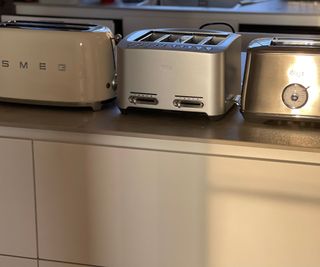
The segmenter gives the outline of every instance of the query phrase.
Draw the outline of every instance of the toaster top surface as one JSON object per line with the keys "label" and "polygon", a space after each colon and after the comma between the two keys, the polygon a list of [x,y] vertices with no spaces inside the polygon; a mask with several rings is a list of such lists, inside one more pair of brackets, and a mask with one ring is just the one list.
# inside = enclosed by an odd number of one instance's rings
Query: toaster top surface
{"label": "toaster top surface", "polygon": [[253,50],[268,52],[282,51],[291,52],[289,51],[296,52],[314,52],[320,50],[320,39],[297,38],[283,37],[275,37],[273,38],[259,38],[254,40],[250,43],[248,47],[248,51]]}
{"label": "toaster top surface", "polygon": [[178,50],[198,52],[217,52],[225,50],[235,39],[240,38],[240,36],[234,33],[217,31],[192,29],[149,29],[137,31],[129,35],[121,41],[121,46],[127,48],[159,49],[170,50]]}
{"label": "toaster top surface", "polygon": [[62,31],[66,31],[89,32],[93,32],[100,31],[107,27],[91,24],[69,23],[60,22],[40,21],[7,21],[9,22],[4,22],[0,23],[0,28],[24,29],[35,30],[43,30]]}

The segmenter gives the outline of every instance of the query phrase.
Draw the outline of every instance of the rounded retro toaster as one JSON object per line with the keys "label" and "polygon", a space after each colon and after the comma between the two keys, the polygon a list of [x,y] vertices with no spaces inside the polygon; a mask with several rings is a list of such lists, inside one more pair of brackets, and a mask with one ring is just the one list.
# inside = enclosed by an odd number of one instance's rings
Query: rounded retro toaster
{"label": "rounded retro toaster", "polygon": [[241,111],[245,119],[256,121],[277,120],[320,121],[320,39],[274,38],[261,38],[251,42],[247,51],[246,65],[241,98]]}
{"label": "rounded retro toaster", "polygon": [[203,113],[211,117],[219,118],[225,114],[234,103],[234,97],[240,93],[241,83],[241,69],[240,58],[241,44],[240,35],[228,32],[222,32],[209,30],[189,29],[146,29],[132,33],[121,40],[117,47],[118,55],[118,95],[117,99],[120,109],[124,112],[131,108],[142,108],[186,112]]}
{"label": "rounded retro toaster", "polygon": [[18,21],[0,23],[0,97],[1,101],[64,106],[88,106],[96,110],[101,108],[101,102],[115,97],[115,65],[113,35],[107,27],[88,24],[82,24],[51,22]]}

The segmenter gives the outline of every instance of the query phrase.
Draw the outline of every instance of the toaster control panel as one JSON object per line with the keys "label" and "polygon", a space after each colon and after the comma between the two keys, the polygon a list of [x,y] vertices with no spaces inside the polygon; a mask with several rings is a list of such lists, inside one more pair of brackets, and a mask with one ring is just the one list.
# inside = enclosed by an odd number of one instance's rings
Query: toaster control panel
{"label": "toaster control panel", "polygon": [[285,105],[291,109],[296,109],[300,108],[304,106],[308,100],[308,93],[307,88],[300,84],[294,83],[285,87],[282,94],[282,100]]}

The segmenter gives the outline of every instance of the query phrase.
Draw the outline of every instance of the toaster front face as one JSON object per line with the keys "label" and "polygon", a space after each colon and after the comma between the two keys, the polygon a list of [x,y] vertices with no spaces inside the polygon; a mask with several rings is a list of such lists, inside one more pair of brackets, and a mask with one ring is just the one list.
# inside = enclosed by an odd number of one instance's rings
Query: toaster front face
{"label": "toaster front face", "polygon": [[146,49],[118,49],[118,64],[119,84],[118,101],[120,109],[125,109],[129,107],[136,107],[158,109],[207,113],[210,116],[220,115],[225,112],[224,73],[224,58],[223,53],[210,54],[202,53],[192,53],[184,51],[158,50]]}
{"label": "toaster front face", "polygon": [[0,90],[0,98],[4,100],[53,103],[71,105],[89,105],[114,97],[115,93],[112,87],[115,71],[112,45],[110,40],[111,36],[111,32],[80,32],[20,29],[0,28],[0,37],[2,41],[0,44],[0,79],[1,83]]}
{"label": "toaster front face", "polygon": [[248,52],[242,95],[242,105],[241,109],[245,117],[252,118],[272,118],[297,119],[301,118],[310,119],[320,119],[320,56],[315,53],[292,49],[288,51],[283,50],[279,51],[269,51],[264,49],[260,50],[253,50]]}

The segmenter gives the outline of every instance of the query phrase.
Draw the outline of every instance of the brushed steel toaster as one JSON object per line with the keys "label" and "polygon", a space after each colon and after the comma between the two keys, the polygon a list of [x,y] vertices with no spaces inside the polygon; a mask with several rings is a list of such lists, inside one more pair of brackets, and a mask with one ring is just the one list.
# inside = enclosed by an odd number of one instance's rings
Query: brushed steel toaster
{"label": "brushed steel toaster", "polygon": [[101,103],[106,100],[115,98],[115,80],[116,74],[115,70],[114,45],[113,35],[107,27],[89,24],[63,23],[59,22],[9,21],[0,24],[0,101],[66,106],[88,106],[96,110],[101,108]]}
{"label": "brushed steel toaster", "polygon": [[247,50],[247,55],[243,87],[241,98],[241,111],[245,119],[258,121],[275,120],[320,121],[320,39],[279,38],[261,38],[251,42]]}
{"label": "brushed steel toaster", "polygon": [[241,66],[240,51],[241,41],[239,35],[227,32],[221,32],[209,30],[179,29],[147,29],[135,32],[122,39],[117,48],[118,62],[118,105],[123,112],[130,108],[143,108],[176,111],[204,113],[211,117],[219,117],[225,114],[234,103],[233,98],[240,92],[241,84]]}

